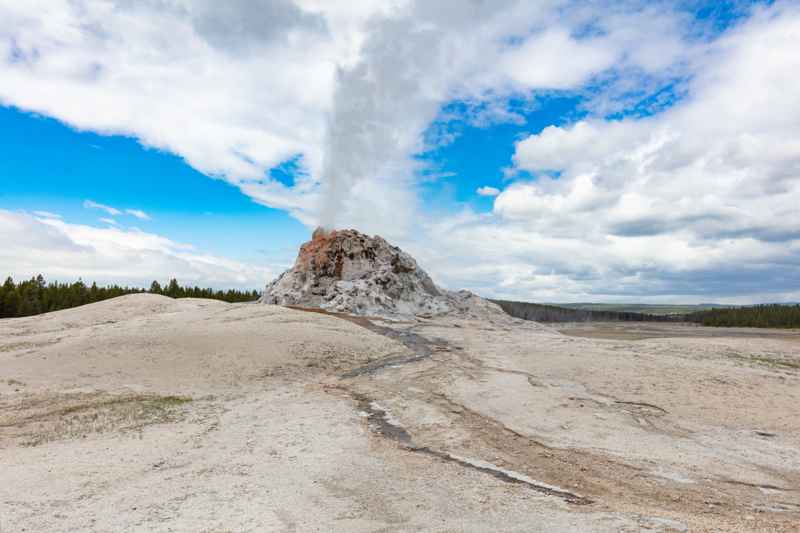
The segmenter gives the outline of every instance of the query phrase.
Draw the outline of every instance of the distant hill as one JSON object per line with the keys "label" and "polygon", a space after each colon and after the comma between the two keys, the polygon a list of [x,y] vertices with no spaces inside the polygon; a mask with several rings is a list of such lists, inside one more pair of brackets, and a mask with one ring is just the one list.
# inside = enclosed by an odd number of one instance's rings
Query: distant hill
{"label": "distant hill", "polygon": [[491,300],[513,317],[541,322],[578,322],[601,321],[655,321],[660,322],[681,320],[685,315],[674,315],[667,313],[661,314],[614,310],[603,310],[587,309],[553,305],[501,300]]}
{"label": "distant hill", "polygon": [[727,308],[736,307],[731,305],[713,303],[691,304],[651,304],[629,303],[548,303],[548,305],[564,308],[592,311],[628,313],[639,313],[649,315],[683,315],[711,309]]}
{"label": "distant hill", "polygon": [[760,304],[752,306],[705,310],[690,314],[685,318],[689,321],[698,323],[705,326],[724,327],[748,327],[771,328],[800,328],[800,304]]}
{"label": "distant hill", "polygon": [[719,304],[675,305],[627,304],[604,304],[584,303],[555,305],[499,300],[491,300],[513,317],[540,322],[606,322],[610,321],[661,322],[692,322],[706,326],[727,327],[796,328],[800,328],[800,305],[792,303],[776,304],[761,304],[746,306],[734,306]]}

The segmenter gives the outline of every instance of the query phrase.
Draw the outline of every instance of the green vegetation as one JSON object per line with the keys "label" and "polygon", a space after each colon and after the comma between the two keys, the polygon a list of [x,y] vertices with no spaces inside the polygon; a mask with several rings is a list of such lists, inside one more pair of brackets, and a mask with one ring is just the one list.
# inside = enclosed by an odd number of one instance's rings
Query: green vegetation
{"label": "green vegetation", "polygon": [[780,359],[761,356],[752,356],[749,360],[757,363],[774,368],[783,369],[790,369],[795,370],[800,369],[800,361],[788,359]]}
{"label": "green vegetation", "polygon": [[[541,322],[615,322],[619,321],[678,322],[692,322],[706,326],[725,327],[796,328],[800,328],[800,305],[776,304],[769,304],[739,307],[709,307],[716,304],[703,304],[699,306],[648,306],[644,304],[633,304],[625,307],[625,304],[567,304],[560,306],[499,300],[491,300],[513,317]],[[630,308],[653,309],[653,313],[644,313],[613,310]],[[670,313],[664,313],[666,307],[672,309]],[[681,308],[691,310],[681,312]]]}
{"label": "green vegetation", "polygon": [[749,327],[772,328],[800,328],[800,305],[763,304],[745,307],[714,309],[693,313],[686,316],[686,320],[707,326],[720,327]]}
{"label": "green vegetation", "polygon": [[0,416],[0,436],[18,439],[23,446],[35,446],[51,441],[74,438],[84,438],[91,433],[141,431],[144,427],[153,424],[174,422],[180,419],[186,411],[180,408],[191,402],[193,398],[182,396],[139,395],[110,396],[103,393],[93,394],[68,394],[28,398]]}
{"label": "green vegetation", "polygon": [[128,294],[149,292],[175,298],[189,297],[214,299],[230,302],[243,302],[256,300],[259,296],[258,291],[218,290],[207,288],[180,286],[174,277],[164,288],[155,280],[149,290],[139,288],[123,287],[116,285],[100,287],[95,282],[89,287],[80,280],[71,284],[54,282],[46,283],[43,277],[40,275],[17,284],[10,276],[0,287],[0,318],[24,317],[78,306]]}
{"label": "green vegetation", "polygon": [[173,278],[163,289],[157,281],[153,281],[148,293],[159,294],[173,298],[183,298],[187,297],[212,299],[224,301],[231,303],[256,301],[261,295],[257,290],[247,291],[243,291],[231,289],[224,291],[207,288],[193,287],[183,287],[178,284],[177,280]]}
{"label": "green vegetation", "polygon": [[668,315],[662,315],[627,312],[578,309],[533,303],[498,300],[491,300],[513,317],[540,322],[591,322],[628,321],[676,321],[679,317]]}
{"label": "green vegetation", "polygon": [[170,395],[166,396],[150,395],[143,395],[130,397],[124,396],[99,401],[92,403],[74,405],[60,409],[57,413],[60,416],[81,412],[92,409],[111,407],[118,405],[130,404],[136,402],[153,409],[162,410],[182,405],[192,401],[191,397]]}
{"label": "green vegetation", "polygon": [[651,315],[683,315],[714,308],[726,308],[732,306],[721,304],[716,304],[712,303],[706,304],[651,304],[629,303],[554,303],[549,305],[565,308],[593,311],[628,313],[635,313]]}

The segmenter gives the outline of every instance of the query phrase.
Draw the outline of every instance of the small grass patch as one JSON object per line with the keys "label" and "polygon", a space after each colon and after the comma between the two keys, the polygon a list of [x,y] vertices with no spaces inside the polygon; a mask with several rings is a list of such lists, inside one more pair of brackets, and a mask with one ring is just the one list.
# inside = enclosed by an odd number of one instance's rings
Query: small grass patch
{"label": "small grass patch", "polygon": [[735,353],[729,353],[728,356],[741,362],[763,366],[775,369],[794,370],[800,370],[800,359],[790,359],[766,356],[764,355],[746,355]]}
{"label": "small grass patch", "polygon": [[752,356],[748,359],[756,363],[775,368],[800,370],[800,360],[784,359],[780,359],[761,356]]}
{"label": "small grass patch", "polygon": [[67,415],[84,411],[102,408],[110,408],[116,406],[134,403],[139,403],[141,407],[146,408],[164,409],[185,404],[191,401],[191,398],[179,396],[138,396],[134,397],[127,397],[115,398],[95,403],[74,405],[63,409],[56,414]]}
{"label": "small grass patch", "polygon": [[0,417],[0,441],[5,437],[27,446],[34,446],[56,440],[82,438],[98,433],[139,431],[147,425],[175,422],[181,419],[185,411],[181,408],[193,400],[189,397],[168,395],[113,395],[101,394],[65,394],[26,398],[14,405],[3,406]]}

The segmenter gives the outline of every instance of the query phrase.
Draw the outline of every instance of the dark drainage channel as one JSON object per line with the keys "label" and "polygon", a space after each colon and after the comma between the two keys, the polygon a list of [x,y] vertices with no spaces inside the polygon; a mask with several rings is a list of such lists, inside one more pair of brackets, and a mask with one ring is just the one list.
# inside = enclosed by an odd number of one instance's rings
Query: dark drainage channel
{"label": "dark drainage channel", "polygon": [[435,347],[443,347],[444,343],[435,343],[416,333],[405,331],[398,331],[392,328],[378,325],[363,317],[343,317],[373,332],[399,342],[414,353],[410,355],[390,355],[351,370],[339,376],[344,379],[375,373],[384,368],[417,362],[430,358]]}
{"label": "dark drainage channel", "polygon": [[389,327],[377,325],[366,317],[333,312],[317,308],[309,308],[294,306],[287,306],[293,309],[333,316],[346,320],[362,327],[372,332],[397,341],[413,352],[411,355],[390,355],[351,370],[341,375],[340,378],[345,379],[371,374],[388,367],[397,366],[417,362],[431,357],[435,348],[445,347],[446,343],[442,341],[434,342],[418,334],[407,331],[399,331]]}
{"label": "dark drainage channel", "polygon": [[[539,493],[560,498],[568,503],[576,505],[588,505],[595,502],[587,498],[555,487],[538,484],[512,472],[504,470],[487,463],[477,464],[450,454],[425,447],[418,447],[414,445],[410,434],[401,426],[391,423],[385,410],[379,407],[377,403],[366,396],[350,392],[361,410],[366,414],[370,429],[383,437],[395,442],[408,451],[427,455],[490,475],[506,483],[523,485]],[[288,306],[295,309],[335,316],[349,321],[376,333],[398,341],[411,350],[413,354],[408,356],[392,355],[380,359],[342,374],[340,378],[349,378],[373,373],[383,368],[410,363],[429,358],[436,347],[444,347],[445,343],[435,343],[420,335],[406,331],[398,331],[391,328],[374,324],[369,318],[325,311],[321,309]]]}
{"label": "dark drainage channel", "polygon": [[353,394],[360,410],[366,413],[370,429],[383,437],[398,443],[408,451],[434,457],[444,461],[454,463],[464,468],[469,468],[494,477],[506,483],[523,485],[541,494],[560,498],[568,503],[576,505],[588,505],[595,502],[587,498],[558,488],[535,483],[520,475],[516,476],[511,472],[489,464],[477,464],[466,459],[457,457],[450,454],[425,447],[417,447],[413,445],[411,435],[401,426],[391,423],[385,410],[379,407],[377,403],[363,395]]}

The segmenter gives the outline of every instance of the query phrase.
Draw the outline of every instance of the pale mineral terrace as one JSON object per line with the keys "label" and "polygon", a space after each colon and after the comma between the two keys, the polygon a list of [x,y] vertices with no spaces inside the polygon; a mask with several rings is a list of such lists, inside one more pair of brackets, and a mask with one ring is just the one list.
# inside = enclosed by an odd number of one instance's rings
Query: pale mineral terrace
{"label": "pale mineral terrace", "polygon": [[800,518],[800,335],[796,332],[702,330],[680,325],[647,325],[640,336],[613,335],[619,326],[561,326],[569,336],[542,325],[499,316],[483,320],[445,317],[388,321],[272,306],[171,299],[142,294],[31,318],[0,321],[0,531],[475,531],[796,531]]}

